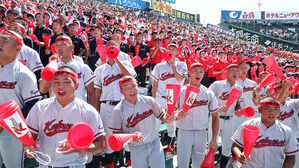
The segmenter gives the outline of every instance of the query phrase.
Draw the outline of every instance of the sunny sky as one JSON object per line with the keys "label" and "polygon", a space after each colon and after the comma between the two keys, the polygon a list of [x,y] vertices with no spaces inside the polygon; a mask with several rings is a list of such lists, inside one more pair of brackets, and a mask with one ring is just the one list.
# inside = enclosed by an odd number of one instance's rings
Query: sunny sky
{"label": "sunny sky", "polygon": [[[176,4],[171,6],[175,9],[180,10],[185,12],[194,13],[192,14],[199,13],[201,16],[201,23],[205,25],[208,23],[214,24],[218,24],[220,22],[221,14],[221,10],[227,10],[252,11],[259,11],[258,4],[259,0],[203,0],[176,0]],[[299,11],[299,0],[260,0],[262,4],[260,10],[263,11]]]}

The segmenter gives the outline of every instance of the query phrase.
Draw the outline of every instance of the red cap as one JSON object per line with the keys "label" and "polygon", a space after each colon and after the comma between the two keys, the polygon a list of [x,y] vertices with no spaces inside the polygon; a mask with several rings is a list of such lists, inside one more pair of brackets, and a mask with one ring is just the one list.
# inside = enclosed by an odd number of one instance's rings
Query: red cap
{"label": "red cap", "polygon": [[200,63],[193,63],[190,67],[189,71],[190,71],[195,68],[200,67],[198,68],[203,68],[203,65]]}
{"label": "red cap", "polygon": [[176,50],[178,50],[178,46],[176,44],[172,43],[170,43],[167,47],[167,48],[172,47],[176,48]]}

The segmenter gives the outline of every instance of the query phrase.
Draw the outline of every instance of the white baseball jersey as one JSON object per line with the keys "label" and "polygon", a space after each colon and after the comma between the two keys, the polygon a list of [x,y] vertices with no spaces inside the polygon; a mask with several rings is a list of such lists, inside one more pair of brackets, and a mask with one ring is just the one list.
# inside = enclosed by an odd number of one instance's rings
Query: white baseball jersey
{"label": "white baseball jersey", "polygon": [[[127,61],[131,62],[131,59],[129,55],[121,51],[120,50],[118,57],[119,60],[122,61]],[[97,67],[101,65],[102,63],[101,59],[98,59],[98,60],[95,65]],[[106,55],[106,60],[108,60],[108,58]]]}
{"label": "white baseball jersey", "polygon": [[250,155],[252,159],[246,164],[241,167],[248,168],[277,168],[282,166],[286,155],[295,155],[299,151],[299,147],[297,145],[297,141],[294,134],[291,129],[287,126],[278,121],[275,121],[275,124],[268,128],[261,122],[261,118],[254,118],[256,119],[249,120],[243,123],[237,130],[232,137],[232,140],[240,146],[243,147],[243,127],[246,125],[251,125],[259,127],[260,132],[255,144]]}
{"label": "white baseball jersey", "polygon": [[[93,82],[95,77],[91,69],[85,64],[78,61],[74,59],[72,59],[72,60],[66,63],[64,63],[60,61],[58,64],[58,68],[62,66],[66,66],[70,67],[76,71],[78,76],[78,80],[79,86],[75,93],[75,95],[79,98],[80,98],[86,102],[87,102],[87,93],[86,86]],[[52,92],[52,95],[55,96],[54,92]]]}
{"label": "white baseball jersey", "polygon": [[[174,73],[172,69],[170,64],[168,62],[164,61],[156,65],[152,72],[151,76],[157,83],[158,81],[158,87],[156,92],[156,96],[166,96],[166,84],[170,83],[172,84],[176,84],[183,85],[184,81],[183,79],[181,82],[179,82],[177,81],[174,75]],[[175,61],[175,66],[178,72],[179,72],[183,75],[186,76],[188,71],[187,70],[187,66],[185,62],[182,62],[177,59]]]}
{"label": "white baseball jersey", "polygon": [[20,52],[18,54],[18,60],[21,61],[23,60],[28,68],[33,72],[44,69],[43,68],[43,66],[41,62],[39,54],[33,49],[25,45],[23,45]]}
{"label": "white baseball jersey", "polygon": [[136,104],[133,104],[123,99],[113,110],[109,127],[112,131],[119,132],[128,133],[141,132],[144,136],[144,141],[140,142],[133,142],[128,146],[136,146],[152,142],[153,141],[158,138],[158,131],[155,131],[156,123],[156,118],[160,119],[165,113],[163,109],[159,104],[154,98],[148,96],[138,95],[138,98]]}
{"label": "white baseball jersey", "polygon": [[40,99],[41,98],[40,94],[38,90],[36,78],[32,71],[29,70],[29,69],[16,59],[12,62],[8,64],[3,67],[0,64],[0,104],[10,100],[15,100],[21,108],[23,108],[26,102],[36,99]]}
{"label": "white baseball jersey", "polygon": [[[209,126],[209,113],[213,113],[217,111],[218,109],[218,103],[216,98],[213,92],[209,90],[204,86],[200,85],[199,89],[200,89],[199,95],[198,95],[187,113],[187,116],[183,119],[177,121],[176,123],[178,128],[186,130],[204,130],[208,128]],[[178,100],[178,109],[182,109],[184,104],[184,100],[187,86],[181,90]]]}
{"label": "white baseball jersey", "polygon": [[252,100],[253,96],[253,90],[257,85],[257,83],[247,78],[244,81],[239,78],[240,79],[237,79],[236,83],[238,83],[243,89],[242,97],[244,98],[243,100],[240,104],[241,108],[243,108],[247,106],[251,106],[251,107],[255,108],[256,112],[257,110],[257,106],[254,104]]}
{"label": "white baseball jersey", "polygon": [[297,132],[299,131],[299,127],[298,127],[299,122],[298,118],[299,106],[299,99],[287,99],[285,103],[280,105],[280,113],[278,117],[276,118],[284,124],[288,126],[292,129],[292,131],[296,133]]}
{"label": "white baseball jersey", "polygon": [[[214,84],[213,82],[209,88],[212,92],[213,91],[218,101],[218,105],[221,106],[225,105],[232,89],[235,88],[241,91],[243,90],[241,86],[237,83],[236,83],[232,86],[229,84],[227,80],[221,80],[219,81],[215,81]],[[237,102],[242,102],[242,96],[240,96],[238,100],[232,104],[226,113],[222,112],[219,114],[222,116],[233,116],[235,113],[235,107]]]}
{"label": "white baseball jersey", "polygon": [[45,99],[36,103],[29,113],[26,121],[32,133],[38,134],[42,152],[49,155],[52,160],[50,166],[60,167],[81,165],[85,164],[88,160],[88,155],[84,154],[74,153],[67,155],[60,154],[56,152],[56,148],[58,148],[60,144],[60,141],[67,140],[68,132],[72,126],[80,122],[88,123],[92,128],[94,132],[94,139],[100,136],[104,136],[105,134],[102,123],[102,121],[97,111],[94,107],[80,99],[76,97],[71,103],[64,107],[61,106],[56,97],[50,97],[52,98]]}
{"label": "white baseball jersey", "polygon": [[[112,66],[107,63],[108,64],[103,64],[100,66],[96,68],[95,73],[94,87],[101,90],[102,91],[100,101],[107,100],[112,100],[119,101],[124,96],[120,93],[119,80],[123,75],[120,69],[117,64],[118,63],[114,63]],[[126,61],[122,61],[122,63],[133,76],[136,76],[136,73],[130,62]]]}

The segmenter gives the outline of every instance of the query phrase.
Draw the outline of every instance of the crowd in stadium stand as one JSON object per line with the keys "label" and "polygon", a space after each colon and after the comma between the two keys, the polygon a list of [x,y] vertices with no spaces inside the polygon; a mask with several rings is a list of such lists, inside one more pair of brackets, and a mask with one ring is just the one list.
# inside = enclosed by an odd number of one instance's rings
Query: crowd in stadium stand
{"label": "crowd in stadium stand", "polygon": [[[195,23],[178,21],[149,11],[143,11],[110,4],[105,2],[77,0],[38,1],[32,0],[25,1],[13,0],[0,2],[0,32],[11,30],[15,31],[23,37],[23,41],[27,48],[32,48],[22,50],[18,57],[19,61],[26,66],[34,73],[39,86],[39,91],[44,99],[51,96],[51,82],[41,77],[43,68],[47,66],[52,59],[59,59],[61,49],[57,50],[58,46],[53,45],[56,39],[62,39],[66,41],[70,38],[74,47],[72,54],[73,58],[80,67],[84,69],[84,73],[77,74],[79,79],[82,74],[84,86],[79,86],[80,92],[76,95],[93,106],[99,111],[104,107],[99,107],[102,86],[96,79],[102,66],[109,60],[100,48],[101,45],[116,46],[120,51],[118,58],[124,65],[128,62],[136,74],[134,75],[122,69],[123,74],[128,73],[137,79],[139,87],[147,88],[144,94],[156,97],[156,81],[154,72],[155,66],[163,62],[163,53],[169,50],[175,55],[177,61],[186,64],[186,70],[182,76],[184,85],[189,83],[188,72],[196,62],[203,65],[204,73],[202,84],[208,88],[216,81],[226,80],[228,69],[231,65],[240,65],[245,64],[248,69],[246,77],[258,84],[269,74],[274,74],[263,61],[268,55],[274,55],[285,77],[291,81],[293,85],[290,89],[289,98],[298,99],[298,83],[299,77],[298,54],[271,47],[266,47],[260,44],[249,42],[224,35]],[[275,37],[290,40],[297,38],[291,33],[282,29],[263,29],[259,32]],[[277,82],[267,86],[268,91],[263,95],[273,96],[281,80],[276,76]],[[139,55],[144,64],[135,66],[130,61]],[[169,136],[167,152],[171,152],[173,147],[173,137]],[[108,84],[120,79],[117,75],[104,82]],[[107,155],[107,165],[112,164],[114,156]],[[126,155],[128,161],[131,157],[127,150]],[[50,41],[46,41],[45,35],[49,35]],[[165,75],[165,79],[173,77]],[[119,101],[115,105],[113,101],[109,101],[115,106]],[[35,53],[30,55],[28,51]],[[67,62],[62,65],[67,66]],[[106,99],[101,99],[106,103]]]}

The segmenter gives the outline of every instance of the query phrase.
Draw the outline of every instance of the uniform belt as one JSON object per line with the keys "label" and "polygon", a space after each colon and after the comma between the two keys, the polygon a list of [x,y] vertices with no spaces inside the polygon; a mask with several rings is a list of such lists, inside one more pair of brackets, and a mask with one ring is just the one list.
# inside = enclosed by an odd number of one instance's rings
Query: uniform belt
{"label": "uniform belt", "polygon": [[114,101],[104,100],[106,101],[101,101],[101,103],[108,104],[114,106],[115,106],[121,101]]}
{"label": "uniform belt", "polygon": [[231,116],[220,116],[218,117],[224,120],[228,120],[233,117]]}
{"label": "uniform belt", "polygon": [[48,166],[48,168],[69,168],[69,166],[63,167],[58,167]]}

